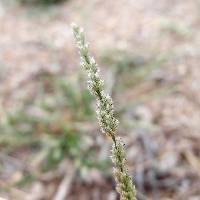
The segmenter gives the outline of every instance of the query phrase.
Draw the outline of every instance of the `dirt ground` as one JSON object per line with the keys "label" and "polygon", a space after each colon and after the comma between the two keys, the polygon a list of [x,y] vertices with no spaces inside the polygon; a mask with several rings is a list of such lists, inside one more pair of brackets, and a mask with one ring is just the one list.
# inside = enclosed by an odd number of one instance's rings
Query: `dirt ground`
{"label": "dirt ground", "polygon": [[[92,52],[98,61],[107,85],[112,91],[116,109],[120,116],[120,128],[119,133],[126,143],[127,157],[129,169],[135,181],[138,192],[138,199],[185,200],[200,200],[200,75],[200,17],[200,0],[139,0],[115,0],[70,0],[58,5],[46,7],[25,6],[13,2],[0,0],[0,111],[1,123],[4,123],[6,113],[23,105],[25,100],[33,98],[38,95],[38,77],[44,72],[59,75],[65,74],[67,80],[71,79],[79,73],[78,65],[79,61],[70,26],[73,21],[84,27]],[[114,200],[118,198],[114,186],[114,182],[111,175],[98,169],[87,170],[83,176],[77,173],[73,163],[67,158],[54,170],[46,173],[38,174],[38,178],[25,187],[18,187],[14,183],[22,177],[27,170],[36,172],[35,168],[39,154],[35,160],[36,152],[26,148],[18,148],[15,153],[7,154],[3,151],[4,145],[0,144],[1,153],[0,158],[0,197],[13,200],[29,199],[33,200],[48,199],[60,200],[64,199],[75,200]],[[99,147],[98,156],[109,156],[109,140],[105,146],[105,138],[99,136],[99,130],[96,125],[89,125],[89,130],[88,138]],[[84,122],[84,127],[88,128],[88,123]],[[128,64],[129,69],[125,69]]]}

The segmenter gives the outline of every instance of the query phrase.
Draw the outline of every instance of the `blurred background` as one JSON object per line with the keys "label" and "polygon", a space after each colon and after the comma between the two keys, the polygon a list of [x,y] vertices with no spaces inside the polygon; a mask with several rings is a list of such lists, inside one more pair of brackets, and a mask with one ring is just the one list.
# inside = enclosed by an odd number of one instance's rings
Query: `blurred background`
{"label": "blurred background", "polygon": [[20,0],[0,0],[0,199],[15,200],[113,200],[119,199],[115,191],[115,183],[112,177],[112,164],[110,160],[110,149],[111,141],[104,137],[100,132],[95,115],[95,102],[87,90],[85,73],[79,66],[79,58],[71,30],[70,24],[74,22],[84,27],[91,51],[101,68],[101,75],[105,79],[106,89],[112,96],[115,104],[116,114],[120,121],[118,132],[126,144],[127,158],[128,167],[131,175],[134,179],[138,192],[138,200],[200,200],[200,65],[200,0],[139,0]]}

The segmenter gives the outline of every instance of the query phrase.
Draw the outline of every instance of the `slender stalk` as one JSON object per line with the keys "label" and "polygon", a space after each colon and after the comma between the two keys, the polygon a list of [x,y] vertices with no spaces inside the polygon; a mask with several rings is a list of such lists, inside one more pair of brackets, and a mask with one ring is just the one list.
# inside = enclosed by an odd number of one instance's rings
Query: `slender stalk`
{"label": "slender stalk", "polygon": [[124,145],[121,140],[116,134],[116,130],[118,125],[118,120],[115,118],[114,113],[113,103],[111,97],[107,94],[105,94],[104,89],[104,84],[103,80],[99,77],[99,69],[93,57],[90,56],[88,48],[88,44],[85,39],[85,36],[83,30],[73,23],[72,26],[74,35],[79,51],[81,59],[81,65],[86,71],[88,75],[88,87],[91,93],[96,97],[97,107],[97,115],[102,132],[111,138],[113,142],[112,149],[112,161],[114,165],[113,171],[117,186],[116,188],[120,195],[120,200],[136,200],[136,191],[131,179],[126,168],[125,157]]}

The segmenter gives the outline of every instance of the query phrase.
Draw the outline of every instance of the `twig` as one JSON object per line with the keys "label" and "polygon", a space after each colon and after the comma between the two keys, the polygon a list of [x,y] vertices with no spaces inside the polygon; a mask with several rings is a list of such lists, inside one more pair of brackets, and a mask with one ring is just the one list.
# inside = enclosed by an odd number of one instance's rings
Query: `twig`
{"label": "twig", "polygon": [[54,200],[66,200],[71,188],[73,179],[75,175],[75,169],[72,167],[67,168],[70,170],[66,171],[66,173],[64,177],[59,186],[55,196],[53,199]]}

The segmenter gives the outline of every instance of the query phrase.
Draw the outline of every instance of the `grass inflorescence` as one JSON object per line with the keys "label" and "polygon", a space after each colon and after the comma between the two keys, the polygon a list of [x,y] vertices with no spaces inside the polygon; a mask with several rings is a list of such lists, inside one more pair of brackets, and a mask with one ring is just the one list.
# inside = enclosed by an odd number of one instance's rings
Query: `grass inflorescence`
{"label": "grass inflorescence", "polygon": [[110,96],[104,92],[104,84],[103,80],[99,77],[99,69],[96,62],[94,58],[90,56],[88,47],[88,43],[86,42],[85,37],[83,30],[73,23],[72,26],[74,35],[79,51],[81,58],[81,66],[87,71],[88,77],[88,87],[91,93],[96,97],[97,105],[97,115],[101,129],[102,133],[112,138],[113,143],[112,150],[112,159],[114,166],[114,175],[117,185],[117,191],[119,192],[121,200],[136,200],[136,190],[131,178],[128,174],[125,161],[125,154],[123,142],[121,140],[116,134],[118,124],[118,120],[115,118],[114,113],[113,102]]}

